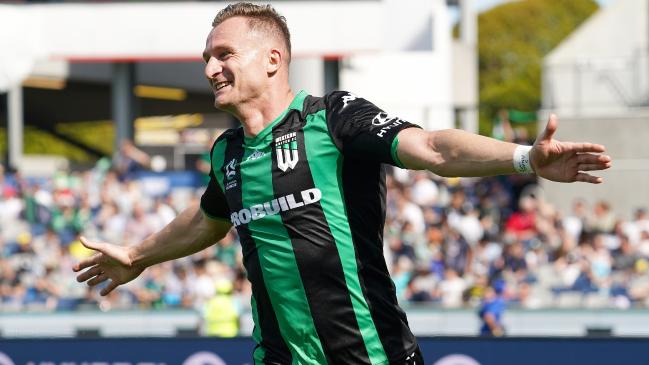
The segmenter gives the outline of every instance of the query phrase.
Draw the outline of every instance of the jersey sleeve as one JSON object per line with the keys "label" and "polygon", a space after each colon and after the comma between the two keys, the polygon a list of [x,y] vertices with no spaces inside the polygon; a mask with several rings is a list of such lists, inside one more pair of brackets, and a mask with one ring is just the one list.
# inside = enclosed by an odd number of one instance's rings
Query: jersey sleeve
{"label": "jersey sleeve", "polygon": [[212,162],[213,157],[214,147],[219,141],[217,140],[212,147],[210,154],[210,166],[211,166],[209,175],[210,179],[206,189],[201,198],[200,207],[203,212],[209,217],[213,219],[228,220],[229,222],[229,209],[226,198],[218,182],[213,170],[214,166]]}
{"label": "jersey sleeve", "polygon": [[422,128],[417,125],[388,114],[369,101],[344,91],[337,91],[324,96],[327,109],[327,122],[332,139],[340,151],[346,156],[354,156],[355,158],[366,159],[389,164],[403,168],[402,164],[399,160],[396,152],[398,144],[397,134],[402,130],[413,127]]}

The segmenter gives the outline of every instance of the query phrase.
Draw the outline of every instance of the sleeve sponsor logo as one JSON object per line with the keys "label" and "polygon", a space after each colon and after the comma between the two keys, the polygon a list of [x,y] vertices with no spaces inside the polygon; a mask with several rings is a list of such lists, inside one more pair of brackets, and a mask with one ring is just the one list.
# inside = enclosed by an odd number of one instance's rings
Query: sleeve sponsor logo
{"label": "sleeve sponsor logo", "polygon": [[265,153],[262,151],[256,150],[245,160],[248,161],[254,160],[264,157]]}
{"label": "sleeve sponsor logo", "polygon": [[379,112],[372,120],[372,126],[377,127],[381,127],[376,135],[379,137],[383,137],[389,130],[402,124],[405,122],[397,117],[393,117],[384,112]]}
{"label": "sleeve sponsor logo", "polygon": [[343,105],[342,109],[344,109],[348,104],[349,103],[359,98],[355,95],[351,93],[348,93],[348,94],[342,97]]}
{"label": "sleeve sponsor logo", "polygon": [[225,164],[225,170],[227,179],[231,179],[235,177],[236,173],[236,159],[232,159],[226,166]]}
{"label": "sleeve sponsor logo", "polygon": [[236,167],[237,163],[236,159],[232,159],[228,164],[224,166],[225,173],[227,182],[225,186],[225,190],[229,190],[236,187],[238,182],[234,179],[236,175]]}
{"label": "sleeve sponsor logo", "polygon": [[320,201],[322,197],[321,191],[317,188],[313,188],[302,191],[300,194],[302,201],[297,201],[294,193],[259,204],[252,205],[248,208],[244,208],[237,212],[231,212],[231,222],[236,227],[264,217],[278,214],[282,211],[286,211],[294,209]]}

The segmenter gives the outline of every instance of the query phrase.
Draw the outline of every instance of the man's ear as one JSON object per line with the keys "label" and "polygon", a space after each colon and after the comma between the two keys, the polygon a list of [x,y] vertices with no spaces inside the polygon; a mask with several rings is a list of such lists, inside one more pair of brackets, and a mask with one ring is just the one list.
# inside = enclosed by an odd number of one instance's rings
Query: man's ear
{"label": "man's ear", "polygon": [[267,71],[269,74],[273,74],[277,72],[280,68],[282,63],[282,58],[283,56],[279,49],[273,48],[271,48],[269,53],[267,67]]}

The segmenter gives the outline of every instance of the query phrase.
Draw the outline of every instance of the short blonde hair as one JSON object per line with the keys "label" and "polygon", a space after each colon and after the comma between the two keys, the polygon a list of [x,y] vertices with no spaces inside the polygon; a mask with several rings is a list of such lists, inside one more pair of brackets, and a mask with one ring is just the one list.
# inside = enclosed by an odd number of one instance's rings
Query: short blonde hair
{"label": "short blonde hair", "polygon": [[286,22],[286,18],[278,13],[271,5],[257,5],[246,2],[238,2],[240,3],[231,4],[220,11],[215,17],[212,23],[213,28],[217,26],[227,19],[234,17],[244,17],[248,19],[248,24],[251,30],[262,30],[276,36],[284,41],[288,54],[287,62],[290,62],[291,56],[291,48],[290,33]]}

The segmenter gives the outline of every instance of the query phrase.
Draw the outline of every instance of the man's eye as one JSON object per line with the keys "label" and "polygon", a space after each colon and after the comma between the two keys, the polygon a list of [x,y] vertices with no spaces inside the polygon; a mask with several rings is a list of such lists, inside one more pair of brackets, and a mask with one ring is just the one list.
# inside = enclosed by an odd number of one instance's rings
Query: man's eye
{"label": "man's eye", "polygon": [[231,55],[231,52],[229,51],[226,51],[222,52],[219,56],[221,59],[225,58],[230,55]]}

